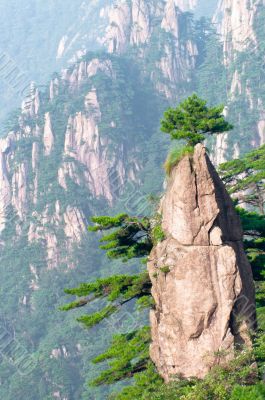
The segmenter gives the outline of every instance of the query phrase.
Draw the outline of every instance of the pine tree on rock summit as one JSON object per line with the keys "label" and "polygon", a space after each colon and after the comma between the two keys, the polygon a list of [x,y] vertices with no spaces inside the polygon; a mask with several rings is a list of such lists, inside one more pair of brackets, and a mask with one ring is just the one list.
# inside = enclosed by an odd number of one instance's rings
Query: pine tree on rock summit
{"label": "pine tree on rock summit", "polygon": [[206,135],[216,134],[229,131],[234,127],[225,120],[223,113],[224,107],[223,105],[212,107],[207,107],[207,102],[200,98],[195,93],[181,103],[175,108],[169,108],[164,114],[164,118],[161,122],[161,131],[170,135],[172,139],[181,140],[185,140],[187,146],[193,147],[197,144],[205,140]]}

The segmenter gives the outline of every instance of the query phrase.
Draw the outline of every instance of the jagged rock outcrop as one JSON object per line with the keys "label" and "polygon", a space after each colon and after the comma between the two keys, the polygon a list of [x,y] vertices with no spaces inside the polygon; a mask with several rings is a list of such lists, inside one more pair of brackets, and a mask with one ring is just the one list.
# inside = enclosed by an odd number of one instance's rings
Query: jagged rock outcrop
{"label": "jagged rock outcrop", "polygon": [[51,120],[49,112],[48,111],[45,115],[45,122],[43,135],[44,153],[46,156],[50,155],[54,145],[54,136],[52,128]]}
{"label": "jagged rock outcrop", "polygon": [[[158,90],[166,94],[168,98],[176,98],[176,85],[181,81],[190,80],[192,71],[194,70],[198,53],[195,41],[190,39],[191,35],[183,40],[183,33],[191,31],[190,20],[184,16],[184,11],[193,10],[197,4],[197,0],[190,0],[186,1],[180,0],[107,0],[99,2],[93,7],[85,3],[82,6],[82,17],[80,17],[80,24],[74,24],[60,40],[57,56],[59,59],[68,55],[71,61],[77,61],[89,50],[96,46],[106,48],[109,53],[123,55],[121,54],[134,52],[139,61],[144,59],[146,52],[149,55],[143,66],[144,70],[151,70],[151,75],[156,83]],[[152,46],[154,54],[150,58],[150,51]],[[89,33],[86,25],[88,20],[90,26]],[[153,66],[147,66],[151,59]],[[98,21],[94,29],[94,20]]]}
{"label": "jagged rock outcrop", "polygon": [[[151,108],[147,105],[140,109],[142,101],[138,93],[145,99],[151,98],[152,88],[148,89],[148,98],[143,84],[139,92],[140,82],[135,73],[133,81],[130,75],[135,66],[105,53],[101,55],[90,54],[63,71],[62,75],[56,74],[48,86],[40,92],[32,84],[31,93],[23,103],[21,113],[13,118],[5,138],[0,138],[0,251],[2,259],[2,278],[5,287],[14,289],[12,301],[18,321],[22,314],[47,326],[50,316],[49,305],[43,306],[42,298],[48,290],[50,294],[48,302],[56,309],[55,303],[63,292],[63,288],[81,279],[82,269],[84,276],[94,271],[96,258],[87,229],[91,215],[103,213],[111,204],[118,208],[118,202],[123,203],[125,209],[131,208],[132,200],[143,200],[138,189],[141,182],[140,172],[144,159],[141,153],[144,139],[153,135],[157,125],[156,105]],[[37,326],[43,341],[48,333],[37,322],[30,325]],[[77,347],[68,358],[71,364],[76,357]],[[57,341],[63,343],[59,337],[54,337],[53,349],[57,349]],[[54,398],[71,399],[73,391],[66,398],[62,393]],[[48,395],[52,397],[53,379],[52,377]],[[54,374],[50,369],[45,375],[47,380]],[[29,326],[24,325],[33,342],[37,336],[32,339]],[[72,333],[70,343],[75,343]]]}
{"label": "jagged rock outcrop", "polygon": [[[69,84],[70,88],[75,91],[85,82],[90,78],[94,76],[99,72],[104,73],[107,77],[115,78],[113,70],[111,61],[107,59],[103,61],[97,58],[93,58],[93,59],[87,62],[85,61],[81,61],[75,64],[72,68],[63,70],[62,73],[62,80]],[[57,85],[58,87],[58,82]]]}
{"label": "jagged rock outcrop", "polygon": [[109,53],[122,54],[132,49],[136,50],[139,60],[144,60],[145,52],[150,51],[149,46],[156,42],[155,50],[157,54],[153,54],[152,59],[153,65],[148,68],[149,59],[145,61],[144,70],[151,69],[151,76],[154,81],[158,91],[163,93],[169,98],[176,98],[176,85],[182,82],[186,82],[191,80],[191,74],[195,67],[198,54],[197,46],[194,41],[189,38],[182,40],[183,32],[182,28],[185,24],[185,31],[189,33],[190,28],[188,19],[184,19],[183,12],[173,0],[162,1],[130,0],[129,2],[120,0],[115,3],[108,11],[109,24],[104,37],[99,40],[106,46]]}
{"label": "jagged rock outcrop", "polygon": [[1,139],[0,142],[0,183],[1,181],[0,190],[0,234],[5,227],[6,220],[7,214],[7,208],[10,203],[11,199],[11,184],[8,178],[8,176],[6,154],[9,150],[10,146],[10,142],[9,138],[5,139]]}
{"label": "jagged rock outcrop", "polygon": [[[109,18],[109,26],[106,31],[106,35],[103,42],[105,42],[110,53],[120,53],[124,52],[128,45],[141,45],[149,41],[151,33],[151,14],[155,6],[152,1],[148,3],[146,0],[131,0],[130,2],[124,1],[119,1],[110,8],[108,16]],[[161,2],[159,2],[161,8]]]}
{"label": "jagged rock outcrop", "polygon": [[[249,47],[250,42],[256,43],[256,34],[254,29],[255,15],[256,14],[258,5],[262,4],[264,0],[235,0],[220,0],[213,21],[218,26],[218,30],[223,40],[225,58],[226,62],[231,62],[235,51],[242,51]],[[229,40],[227,40],[229,36]]]}
{"label": "jagged rock outcrop", "polygon": [[[223,161],[229,158],[235,158],[238,152],[246,151],[251,147],[257,147],[265,143],[265,126],[264,103],[262,83],[263,79],[259,74],[262,62],[258,61],[262,59],[263,49],[264,35],[262,27],[265,2],[264,0],[220,0],[215,14],[213,18],[213,22],[221,39],[223,48],[223,62],[225,70],[226,87],[227,91],[228,118],[233,118],[237,127],[241,130],[228,142],[227,136],[223,134],[222,144],[222,148],[219,147],[220,142],[215,144],[215,159],[218,161]],[[223,151],[224,146],[230,149],[229,155]],[[237,135],[242,135],[243,141],[239,141]],[[252,73],[260,77],[256,79],[252,77]]]}
{"label": "jagged rock outcrop", "polygon": [[251,345],[248,329],[255,327],[255,293],[251,268],[243,249],[241,225],[230,198],[207,155],[204,147],[200,144],[195,147],[195,154],[191,157],[187,156],[182,159],[172,172],[166,193],[161,202],[162,227],[166,237],[163,241],[156,245],[150,255],[148,267],[153,286],[152,291],[155,302],[155,310],[151,311],[152,342],[151,347],[151,356],[163,378],[168,381],[175,375],[181,375],[185,377],[204,377],[211,368],[232,358],[237,345]]}
{"label": "jagged rock outcrop", "polygon": [[[113,139],[119,116],[112,113],[106,118],[102,104],[99,100],[97,87],[92,84],[92,79],[108,82],[118,84],[115,67],[109,57],[96,58],[92,57],[74,64],[70,69],[63,70],[62,75],[51,80],[46,99],[32,83],[30,96],[23,102],[22,109],[14,128],[6,137],[0,140],[0,241],[8,224],[13,225],[16,233],[12,239],[26,237],[28,246],[39,246],[43,252],[43,260],[48,270],[53,270],[63,263],[68,270],[74,266],[71,257],[74,247],[82,243],[88,222],[89,200],[100,199],[111,205],[121,193],[126,183],[139,184],[138,173],[141,167],[141,161],[133,153],[136,149],[137,144],[126,146],[126,138]],[[82,207],[76,204],[74,189],[85,193]],[[69,98],[67,105],[58,112],[55,104],[63,103],[62,92],[66,93]],[[39,286],[34,277],[34,283],[28,285],[35,291]],[[78,104],[72,112],[71,98],[73,103],[78,99]],[[36,269],[36,264],[31,260],[30,270]],[[102,88],[101,95],[108,95]],[[70,104],[71,111],[67,110]]]}

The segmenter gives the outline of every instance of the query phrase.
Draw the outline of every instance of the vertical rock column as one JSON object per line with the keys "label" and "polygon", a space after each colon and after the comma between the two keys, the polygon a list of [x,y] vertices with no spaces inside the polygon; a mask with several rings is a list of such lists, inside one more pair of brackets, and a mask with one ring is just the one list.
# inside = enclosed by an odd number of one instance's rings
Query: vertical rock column
{"label": "vertical rock column", "polygon": [[200,144],[195,147],[194,155],[184,157],[172,171],[167,190],[161,204],[162,225],[166,238],[154,247],[150,255],[148,267],[153,286],[152,292],[155,302],[155,310],[151,311],[152,342],[151,347],[151,357],[165,381],[169,381],[174,375],[203,378],[214,365],[226,362],[233,357],[235,348],[242,345],[251,346],[249,329],[255,327],[255,292],[251,268],[243,249],[243,234],[239,218],[234,209],[233,204],[224,186],[209,159],[203,146]]}

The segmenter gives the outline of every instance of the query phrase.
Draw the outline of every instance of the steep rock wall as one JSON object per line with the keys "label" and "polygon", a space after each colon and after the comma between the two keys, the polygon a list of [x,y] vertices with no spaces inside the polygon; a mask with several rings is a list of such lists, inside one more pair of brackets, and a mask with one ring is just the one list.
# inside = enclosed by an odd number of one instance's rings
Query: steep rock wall
{"label": "steep rock wall", "polygon": [[[213,18],[213,22],[216,27],[223,45],[223,62],[225,69],[225,80],[227,96],[227,109],[228,117],[235,123],[236,133],[230,138],[224,136],[222,141],[229,149],[234,148],[234,154],[226,152],[225,159],[235,157],[237,152],[245,152],[251,147],[257,147],[265,143],[265,100],[263,95],[264,91],[263,60],[264,27],[265,4],[264,0],[220,0],[215,14]],[[222,150],[219,148],[217,143],[214,150],[216,154],[216,160],[224,159],[221,154]],[[234,140],[241,136],[240,140]]]}
{"label": "steep rock wall", "polygon": [[[195,67],[198,51],[194,40],[192,39],[190,21],[184,16],[182,8],[178,7],[174,0],[161,1],[132,0],[128,1],[119,1],[108,10],[109,25],[106,30],[106,34],[100,40],[107,48],[108,52],[119,54],[135,52],[139,60],[143,60],[143,65],[142,67],[144,71],[151,70],[151,76],[159,92],[164,93],[168,99],[175,99],[178,94],[178,90],[177,86],[183,82],[190,82],[192,73]],[[184,38],[184,31],[187,36]]]}
{"label": "steep rock wall", "polygon": [[[62,262],[72,268],[70,260],[73,247],[81,242],[88,223],[87,214],[90,199],[103,199],[111,205],[127,181],[136,182],[141,163],[131,155],[134,149],[126,147],[125,140],[116,141],[102,133],[102,112],[98,97],[98,92],[90,80],[99,75],[113,83],[117,79],[110,59],[102,60],[94,58],[76,64],[69,70],[64,70],[62,76],[53,79],[50,84],[47,98],[41,99],[38,89],[32,87],[31,95],[22,103],[22,110],[14,129],[5,138],[0,140],[0,233],[4,233],[7,224],[14,224],[17,236],[26,235],[29,243],[44,243],[48,270],[55,268]],[[71,191],[82,189],[86,197],[82,201],[87,203],[86,210],[75,205],[73,199],[76,194]],[[79,102],[74,111],[68,111],[69,103],[61,93],[67,93],[70,102],[77,98]],[[116,122],[105,117],[104,121],[110,134],[116,129]],[[65,104],[58,114],[55,104]],[[111,145],[116,151],[110,151]]]}
{"label": "steep rock wall", "polygon": [[257,5],[262,3],[264,1],[250,0],[252,1],[244,0],[220,0],[213,20],[218,26],[218,30],[221,35],[223,41],[225,58],[227,63],[231,62],[234,56],[234,51],[242,51],[247,48],[250,42],[256,42],[256,37],[254,29],[254,24],[255,14],[257,10]]}

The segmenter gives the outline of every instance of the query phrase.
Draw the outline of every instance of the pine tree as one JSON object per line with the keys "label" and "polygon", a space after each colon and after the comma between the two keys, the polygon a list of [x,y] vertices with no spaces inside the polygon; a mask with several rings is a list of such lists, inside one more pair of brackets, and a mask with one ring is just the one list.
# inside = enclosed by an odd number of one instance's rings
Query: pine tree
{"label": "pine tree", "polygon": [[[77,320],[87,328],[91,328],[120,310],[123,305],[133,300],[138,309],[149,308],[154,304],[151,294],[151,282],[148,272],[145,270],[135,275],[113,275],[109,277],[100,279],[90,283],[85,283],[76,288],[64,290],[67,294],[77,296],[76,300],[61,307],[62,312],[85,306],[98,299],[104,299],[106,305],[94,313],[81,316]],[[88,227],[90,231],[104,233],[100,240],[100,249],[105,250],[108,259],[120,259],[125,262],[133,258],[145,263],[144,257],[149,255],[153,245],[164,238],[159,216],[155,215],[152,219],[145,217],[141,218],[131,217],[126,214],[121,214],[114,216],[100,216],[91,218],[94,225]],[[114,336],[111,346],[105,353],[95,358],[94,362],[99,363],[109,359],[109,368],[101,373],[91,384],[96,385],[109,384],[130,377],[148,368],[149,362],[150,327],[143,327],[127,334]]]}
{"label": "pine tree", "polygon": [[224,163],[219,168],[221,176],[226,184],[230,193],[235,195],[239,202],[242,203],[248,204],[258,209],[261,214],[264,214],[265,194],[265,144],[259,148],[250,152],[241,158]]}
{"label": "pine tree", "polygon": [[231,130],[234,127],[226,121],[222,113],[223,113],[224,106],[222,105],[214,107],[207,107],[207,102],[198,97],[195,93],[193,95],[186,99],[175,108],[170,108],[164,113],[164,118],[161,122],[161,131],[170,135],[171,139],[184,140],[187,146],[192,147],[205,140],[207,134],[208,135],[217,134]]}
{"label": "pine tree", "polygon": [[112,218],[108,216],[93,217],[92,221],[95,225],[88,229],[95,232],[109,230],[113,228],[117,228],[109,234],[102,237],[100,242],[105,242],[105,244],[100,246],[100,248],[107,251],[107,256],[111,259],[121,258],[125,261],[134,258],[142,257],[146,255],[151,251],[152,245],[150,222],[148,218],[142,218],[130,217],[126,214],[120,214]]}

